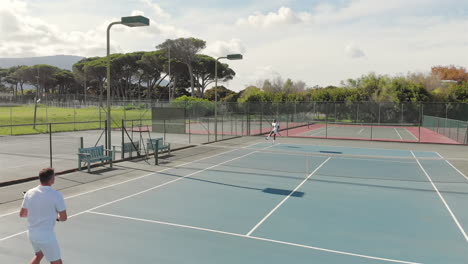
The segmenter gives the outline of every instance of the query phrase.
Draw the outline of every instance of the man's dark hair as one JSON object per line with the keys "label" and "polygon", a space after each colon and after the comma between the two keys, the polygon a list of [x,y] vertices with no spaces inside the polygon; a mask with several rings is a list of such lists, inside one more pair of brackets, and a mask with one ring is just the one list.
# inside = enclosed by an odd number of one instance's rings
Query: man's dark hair
{"label": "man's dark hair", "polygon": [[39,173],[39,177],[41,184],[45,184],[49,182],[52,177],[53,177],[55,173],[53,168],[43,168]]}

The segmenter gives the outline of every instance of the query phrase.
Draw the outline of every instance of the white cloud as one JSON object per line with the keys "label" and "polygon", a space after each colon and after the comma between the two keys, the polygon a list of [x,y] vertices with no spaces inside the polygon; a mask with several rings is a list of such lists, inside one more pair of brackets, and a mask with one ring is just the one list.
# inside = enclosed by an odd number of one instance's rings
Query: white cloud
{"label": "white cloud", "polygon": [[414,0],[410,1],[404,0],[394,0],[390,1],[386,0],[353,0],[346,6],[341,8],[328,4],[321,4],[316,7],[316,12],[313,17],[315,21],[320,23],[337,22],[341,22],[354,19],[361,19],[370,16],[375,16],[398,10],[410,10],[414,8],[420,8],[423,6],[435,1],[437,0]]}
{"label": "white cloud", "polygon": [[[5,0],[9,3],[0,5],[0,31],[2,31],[0,45],[0,57],[15,57],[38,56],[62,54],[70,55],[91,56],[105,56],[106,41],[105,34],[108,24],[112,21],[118,20],[118,18],[110,18],[99,25],[86,31],[64,31],[58,25],[50,23],[34,15],[32,8],[25,1],[17,0]],[[111,52],[128,52],[128,46],[138,47],[137,50],[152,50],[157,43],[155,36],[160,39],[181,37],[190,35],[190,33],[184,30],[171,25],[156,23],[152,20],[149,27],[135,29],[119,26],[112,27],[111,38]],[[140,10],[133,10],[131,15],[144,15],[145,13]],[[129,35],[134,38],[128,38]]]}
{"label": "white cloud", "polygon": [[154,3],[150,0],[141,0],[141,1],[152,8],[154,12],[157,17],[157,19],[164,18],[162,19],[167,19],[171,18],[170,14],[163,10],[158,4]]}
{"label": "white cloud", "polygon": [[69,32],[65,33],[60,31],[57,26],[50,24],[39,18],[34,17],[29,10],[29,6],[23,1],[12,0],[8,4],[0,6],[0,27],[2,30],[2,39],[0,49],[0,56],[7,57],[54,55],[60,52],[67,54],[87,55],[86,49],[95,49],[96,46],[105,47],[96,36],[96,32],[93,30],[86,32]]}
{"label": "white cloud", "polygon": [[228,54],[237,54],[235,53],[245,54],[246,49],[245,48],[242,43],[241,40],[237,39],[233,39],[227,42],[225,41],[216,41],[209,44],[203,52],[204,53],[211,56],[216,57],[226,56]]}
{"label": "white cloud", "polygon": [[173,38],[186,37],[191,36],[191,33],[183,29],[181,29],[171,25],[157,23],[151,19],[150,26],[146,32],[150,35],[148,36],[154,37],[155,35],[160,37],[162,36],[165,38]]}
{"label": "white cloud", "polygon": [[362,58],[366,56],[363,50],[362,50],[354,44],[352,43],[350,44],[348,44],[345,48],[345,52],[348,57],[355,59]]}
{"label": "white cloud", "polygon": [[143,16],[145,15],[143,11],[138,10],[134,10],[131,12],[131,16]]}
{"label": "white cloud", "polygon": [[259,12],[255,13],[255,15],[248,16],[247,18],[242,18],[237,21],[237,25],[248,25],[262,28],[266,28],[277,25],[281,25],[296,24],[307,22],[310,20],[311,16],[309,13],[296,13],[291,9],[287,7],[280,7],[277,13],[271,12],[265,15]]}
{"label": "white cloud", "polygon": [[281,78],[281,76],[279,72],[275,70],[273,66],[271,65],[267,65],[269,66],[259,66],[255,68],[248,78],[249,84],[254,84],[258,81],[260,80],[264,80],[268,79],[271,80],[279,78]]}

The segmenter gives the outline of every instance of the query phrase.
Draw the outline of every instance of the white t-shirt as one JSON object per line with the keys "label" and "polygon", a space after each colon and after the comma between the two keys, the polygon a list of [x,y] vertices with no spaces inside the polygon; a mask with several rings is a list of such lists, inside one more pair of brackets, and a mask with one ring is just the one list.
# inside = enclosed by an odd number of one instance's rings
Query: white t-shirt
{"label": "white t-shirt", "polygon": [[273,130],[274,132],[278,132],[279,124],[280,123],[275,122],[277,123],[273,122],[272,124]]}
{"label": "white t-shirt", "polygon": [[40,185],[27,191],[24,197],[22,208],[28,209],[28,224],[29,238],[34,241],[44,241],[55,237],[54,228],[58,212],[66,210],[65,203],[62,194],[48,186],[44,186]]}

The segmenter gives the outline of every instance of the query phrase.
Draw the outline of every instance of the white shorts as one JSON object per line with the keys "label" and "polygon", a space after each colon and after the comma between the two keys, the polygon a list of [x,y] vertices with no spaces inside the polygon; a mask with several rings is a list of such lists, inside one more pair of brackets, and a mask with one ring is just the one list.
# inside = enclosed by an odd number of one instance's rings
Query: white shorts
{"label": "white shorts", "polygon": [[39,242],[30,240],[31,243],[35,253],[37,253],[41,250],[45,257],[48,262],[52,262],[61,259],[60,249],[58,243],[56,239],[52,239],[45,241],[41,241]]}

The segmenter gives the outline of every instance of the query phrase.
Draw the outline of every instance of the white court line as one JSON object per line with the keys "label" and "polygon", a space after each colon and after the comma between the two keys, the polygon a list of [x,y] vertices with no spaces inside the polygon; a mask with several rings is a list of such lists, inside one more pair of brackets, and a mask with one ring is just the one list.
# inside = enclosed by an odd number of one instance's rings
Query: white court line
{"label": "white court line", "polygon": [[411,152],[412,154],[415,159],[422,170],[429,180],[434,189],[437,193],[439,197],[452,217],[457,226],[467,242],[468,242],[468,236],[461,225],[456,217],[443,197],[436,186],[435,185],[429,175],[426,171],[421,164],[418,159],[413,152],[412,150]]}
{"label": "white court line", "polygon": [[[102,187],[88,191],[84,192],[64,198],[65,200],[91,193],[105,189],[119,185],[137,180],[165,171],[183,166],[188,165],[192,163],[198,162],[202,160],[225,154],[231,152],[241,149],[247,149],[255,145],[260,144],[260,142],[252,144],[251,144],[241,148],[228,151],[217,154],[207,157],[203,158],[193,161],[185,163],[169,168],[164,169],[147,174],[134,178],[113,184]],[[0,218],[17,213],[19,213],[19,210],[12,212],[1,215],[0,214]]]}
{"label": "white court line", "polygon": [[394,128],[395,132],[397,133],[401,140],[403,140],[402,136],[400,134],[397,130],[398,129]]}
{"label": "white court line", "polygon": [[326,130],[321,130],[325,128],[326,127],[322,127],[315,130],[311,130],[316,132],[309,134],[306,133],[306,136],[312,136],[318,134],[319,134],[325,131]]}
{"label": "white court line", "polygon": [[439,157],[443,159],[454,169],[467,180],[468,180],[468,177],[458,169],[452,164],[441,155],[440,153],[436,152],[435,152]]}
{"label": "white court line", "polygon": [[332,158],[330,157],[321,163],[319,167],[318,167],[303,180],[294,190],[290,192],[288,196],[286,197],[274,208],[259,222],[246,234],[246,236],[250,236],[256,229],[274,213],[286,200],[304,184],[309,178],[313,175],[327,162]]}
{"label": "white court line", "polygon": [[388,262],[410,264],[422,264],[420,263],[412,262],[390,259],[358,254],[347,252],[328,249],[287,242],[276,240],[240,234],[222,231],[204,228],[186,225],[172,223],[152,220],[137,218],[111,214],[97,212],[91,211],[87,211],[87,213],[105,216],[119,218],[136,221],[158,224],[177,227],[202,231],[221,234],[238,237],[280,244],[310,249],[343,255],[369,259],[379,260]]}
{"label": "white court line", "polygon": [[[134,194],[130,195],[114,200],[110,202],[106,203],[100,205],[72,215],[69,218],[80,215],[89,211],[97,209],[117,202],[136,196],[150,191],[164,186],[178,181],[191,176],[210,169],[221,165],[229,162],[235,160],[242,158],[260,151],[258,150],[259,151],[254,151],[244,155],[223,162],[216,165],[211,166],[202,170],[197,171],[184,176],[162,184],[157,185]],[[27,232],[28,231],[23,231],[0,239],[0,242],[9,239]],[[272,147],[273,145],[261,149],[266,149]],[[189,162],[191,163],[195,162],[194,160],[193,162]],[[227,151],[230,152],[232,151]]]}
{"label": "white court line", "polygon": [[323,127],[316,130],[322,129],[324,130],[322,130],[311,134],[307,134],[304,136],[311,136],[322,133],[322,132],[324,133],[328,133],[328,131],[330,131],[332,129],[337,128],[337,126],[327,126]]}
{"label": "white court line", "polygon": [[403,128],[406,133],[410,135],[416,140],[417,140],[419,139],[408,130],[409,129]]}

